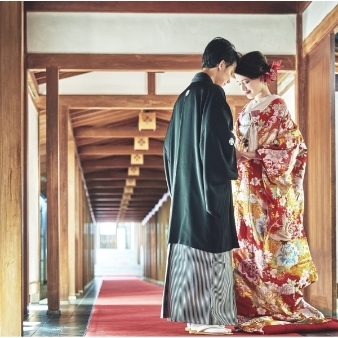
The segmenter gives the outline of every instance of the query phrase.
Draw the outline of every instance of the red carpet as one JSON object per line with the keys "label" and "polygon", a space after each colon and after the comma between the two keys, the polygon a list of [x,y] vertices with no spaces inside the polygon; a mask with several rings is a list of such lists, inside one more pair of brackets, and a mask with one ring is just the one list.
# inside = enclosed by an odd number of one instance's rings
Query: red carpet
{"label": "red carpet", "polygon": [[[162,294],[163,288],[148,282],[143,281],[135,277],[129,276],[115,276],[113,277],[104,277],[98,297],[94,305],[86,336],[95,337],[105,337],[130,336],[137,337],[154,336],[159,337],[164,336],[171,337],[196,336],[185,331],[185,323],[170,322],[165,319],[160,318]],[[262,336],[260,335],[240,333],[234,332],[233,336]],[[279,335],[282,336],[301,336],[298,334],[291,333]],[[201,335],[205,337],[211,335]]]}
{"label": "red carpet", "polygon": [[169,322],[160,318],[161,303],[163,288],[148,282],[143,281],[135,277],[125,276],[118,276],[114,277],[104,277],[98,297],[94,305],[92,315],[88,327],[86,336],[175,336],[190,335],[184,331],[186,325],[182,323]]}
{"label": "red carpet", "polygon": [[[100,291],[94,306],[88,327],[86,336],[93,337],[180,337],[194,336],[184,330],[186,324],[171,322],[160,318],[163,287],[144,281],[132,276],[115,276],[113,277],[104,277]],[[303,332],[303,335],[312,334],[317,331],[318,334],[333,335],[323,331],[333,331],[338,332],[338,321],[333,319],[327,323],[321,324],[301,324],[277,325],[266,327],[265,333],[275,336],[301,336],[301,334],[289,332],[292,331]],[[233,336],[262,336],[261,334],[257,334],[238,332],[233,332]]]}

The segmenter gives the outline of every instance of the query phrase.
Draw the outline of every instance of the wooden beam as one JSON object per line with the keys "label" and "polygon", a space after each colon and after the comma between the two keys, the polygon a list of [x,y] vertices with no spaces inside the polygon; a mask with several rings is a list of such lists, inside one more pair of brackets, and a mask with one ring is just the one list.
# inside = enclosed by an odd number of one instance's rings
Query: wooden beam
{"label": "wooden beam", "polygon": [[136,119],[140,111],[141,110],[115,110],[105,109],[94,112],[89,111],[87,114],[83,114],[75,116],[72,115],[72,126],[74,129],[77,128],[87,126],[105,127],[108,124],[120,122],[129,121],[134,118]]}
{"label": "wooden beam", "polygon": [[[66,105],[73,109],[83,109],[87,108],[94,109],[172,109],[176,100],[178,95],[155,95],[151,96],[145,95],[62,95],[59,99],[60,105]],[[39,109],[45,109],[46,105],[46,96],[41,96],[35,101]]]}
{"label": "wooden beam", "polygon": [[136,126],[134,127],[123,127],[103,128],[81,127],[74,129],[74,135],[76,139],[83,138],[94,138],[98,139],[102,138],[106,139],[113,138],[128,138],[141,137],[158,138],[162,138],[164,139],[167,129],[166,127],[157,127],[156,130],[144,130],[140,131]]}
{"label": "wooden beam", "polygon": [[[77,215],[76,211],[78,206],[77,204],[76,191],[77,187],[76,180],[76,146],[74,140],[71,138],[68,142],[68,208],[68,258],[69,280],[69,295],[70,299],[76,299],[76,256],[75,247],[74,243],[76,243],[76,235]],[[71,134],[69,131],[69,136]]]}
{"label": "wooden beam", "polygon": [[[80,75],[88,73],[89,72],[60,72],[59,75],[59,79],[63,79]],[[34,73],[34,75],[36,79],[37,84],[45,84],[46,82],[46,72],[42,71],[43,72],[38,72]]]}
{"label": "wooden beam", "polygon": [[[144,210],[136,211],[128,211],[128,214],[124,215],[123,220],[123,222],[141,222],[144,218],[149,212],[150,210],[146,208]],[[115,222],[118,215],[120,214],[119,211],[112,211],[110,212],[106,212],[100,213],[102,212],[97,212],[97,216],[98,222]]]}
{"label": "wooden beam", "polygon": [[[121,209],[120,207],[111,207],[113,208],[109,208],[99,209],[95,210],[95,215],[103,215],[105,216],[111,214],[111,215],[115,215],[119,213]],[[127,208],[128,212],[132,211],[133,212],[138,212],[139,215],[141,215],[144,213],[148,214],[147,213],[152,209],[152,206],[150,204],[149,206],[145,206],[138,208],[132,208],[134,209]]]}
{"label": "wooden beam", "polygon": [[[123,215],[125,220],[127,218],[133,220],[131,221],[135,221],[135,217],[141,218],[140,221],[150,212],[152,208],[146,207],[145,207],[141,209],[134,209],[128,210],[128,214]],[[115,217],[120,214],[121,210],[122,209],[114,209],[116,210],[102,211],[96,211],[96,214],[99,220],[100,219],[111,217]]]}
{"label": "wooden beam", "polygon": [[[134,178],[128,175],[127,171],[117,171],[119,172],[113,171],[106,171],[104,172],[91,174],[93,173],[87,174],[85,175],[85,179],[87,182],[92,181],[102,181],[109,180],[107,181],[116,180],[120,180],[130,178]],[[152,180],[157,181],[155,180],[165,181],[165,176],[163,171],[145,170],[141,170],[140,175],[136,177],[135,178],[142,180]]]}
{"label": "wooden beam", "polygon": [[[97,210],[95,211],[95,215],[99,215],[104,216],[112,214],[116,214],[120,212],[121,210],[120,206],[116,207],[115,207],[108,210]],[[132,208],[128,208],[128,212],[133,212],[131,213],[141,215],[145,212],[146,214],[151,211],[152,207],[143,206],[138,208],[134,207]]]}
{"label": "wooden beam", "polygon": [[[123,199],[123,195],[113,195],[115,196],[111,196],[97,197],[95,196],[91,198],[91,202],[93,206],[97,206],[97,204],[102,202],[104,203],[113,202],[117,202],[120,204]],[[155,200],[153,199],[158,200],[158,196],[161,194],[153,195],[148,195],[140,194],[135,196],[131,196],[128,202],[133,203],[137,202],[138,201],[146,201],[151,200],[151,201]]]}
{"label": "wooden beam", "polygon": [[119,155],[144,154],[142,155],[163,155],[163,146],[157,145],[159,146],[150,146],[148,150],[134,150],[134,146],[116,146],[108,145],[96,146],[84,146],[80,148],[78,152],[80,156],[89,155],[98,155],[96,156],[102,155],[106,156]]}
{"label": "wooden beam", "polygon": [[[94,160],[90,160],[82,161],[82,168],[85,173],[94,170],[118,168],[125,168],[130,166],[130,156],[125,156],[121,157],[109,159]],[[155,157],[144,156],[144,165],[139,165],[140,168],[155,168],[164,169],[163,159],[159,156]]]}
{"label": "wooden beam", "polygon": [[[101,201],[93,198],[92,202],[92,206],[94,210],[99,208],[120,207],[121,203],[121,199],[109,199],[105,201]],[[132,199],[128,202],[128,206],[131,207],[138,207],[151,204],[153,205],[157,203],[159,200],[155,197],[151,198],[143,198],[136,200]]]}
{"label": "wooden beam", "polygon": [[[48,66],[58,66],[60,70],[71,72],[71,71],[82,72],[106,70],[113,71],[130,71],[155,72],[178,71],[194,72],[201,70],[201,54],[71,54],[29,53],[27,56],[27,68],[32,71],[42,71]],[[281,60],[284,66],[283,71],[295,70],[295,55],[266,55],[267,60]]]}
{"label": "wooden beam", "polygon": [[305,10],[311,3],[313,1],[296,1],[296,2],[298,5],[298,9],[297,13],[301,15],[302,15],[302,14]]}
{"label": "wooden beam", "polygon": [[[130,220],[131,217],[135,216],[142,219],[152,210],[152,207],[142,207],[144,208],[136,209],[129,209],[128,207],[128,213],[125,213],[124,216],[124,220],[127,216]],[[115,216],[115,217],[121,214],[121,209],[112,209],[114,210],[99,211],[101,210],[96,211],[96,215],[101,218],[112,216],[112,217]]]}
{"label": "wooden beam", "polygon": [[[144,95],[61,95],[59,98],[60,105],[66,105],[73,109],[118,109],[122,110],[139,109],[149,109],[168,110],[172,110],[177,99],[178,95],[156,95],[152,96]],[[245,95],[230,95],[225,98],[230,106],[237,105],[242,106],[249,102]],[[46,106],[46,96],[41,96],[35,100],[36,106],[40,109],[44,110]],[[161,117],[160,112],[156,112],[157,117]],[[168,120],[170,120],[170,116],[167,116]]]}
{"label": "wooden beam", "polygon": [[49,65],[58,65],[64,71],[82,71],[80,72],[107,70],[114,71],[134,71],[153,72],[176,71],[197,71],[201,69],[201,54],[189,54],[181,55],[171,54],[167,55],[143,54],[55,54],[41,54],[31,53],[27,55],[27,64],[28,69],[36,71],[43,71]]}
{"label": "wooden beam", "polygon": [[28,71],[27,74],[27,80],[28,84],[29,92],[31,95],[33,100],[36,99],[39,95],[39,89],[38,84],[34,75],[33,72]]}
{"label": "wooden beam", "polygon": [[151,72],[150,71],[147,75],[148,87],[148,95],[155,95],[156,93],[155,83],[156,83],[155,77],[155,73]]}
{"label": "wooden beam", "polygon": [[65,2],[51,1],[28,1],[24,3],[26,12],[31,12],[36,11],[41,12],[86,12],[121,13],[182,13],[221,14],[296,14],[297,9],[296,4],[298,1],[222,1],[199,1],[195,2],[187,1],[102,1],[98,2],[92,1],[69,1]]}
{"label": "wooden beam", "polygon": [[59,228],[60,244],[59,248],[60,264],[60,300],[64,301],[68,301],[69,293],[69,271],[68,258],[69,260],[68,251],[69,250],[68,243],[68,202],[68,134],[69,112],[68,107],[62,105],[59,110],[59,147],[60,157],[59,161],[60,173],[59,177],[60,195],[60,211],[60,224]]}
{"label": "wooden beam", "polygon": [[[304,138],[307,139],[307,121],[306,96],[306,60],[303,54],[303,18],[301,13],[298,13],[296,17],[296,38],[297,58],[295,78],[295,97],[296,119],[296,123],[298,124]],[[305,176],[305,181],[307,178]],[[306,215],[303,216],[306,218]]]}
{"label": "wooden beam", "polygon": [[[125,178],[122,178],[112,181],[101,180],[97,181],[87,182],[87,185],[86,183],[88,189],[96,189],[104,191],[108,191],[106,190],[109,189],[120,187],[124,188],[126,186],[125,182]],[[157,180],[155,181],[147,180],[143,180],[139,178],[136,183],[136,185],[133,189],[140,188],[162,188],[166,190],[167,190],[167,186],[166,182]]]}
{"label": "wooden beam", "polygon": [[[125,193],[123,188],[112,188],[104,190],[100,189],[93,189],[89,191],[89,195],[92,197],[99,196],[106,197],[121,196]],[[139,196],[148,195],[161,195],[161,196],[166,192],[164,188],[158,188],[160,189],[154,188],[140,188],[137,190],[135,186],[133,191],[132,196],[141,195]]]}
{"label": "wooden beam", "polygon": [[[117,207],[106,208],[102,207],[103,208],[97,208],[95,211],[95,213],[100,211],[105,213],[111,211],[117,211],[117,210],[121,211],[121,208],[117,206]],[[154,204],[150,203],[146,205],[145,205],[140,208],[136,209],[137,210],[146,211],[146,210],[150,211],[152,209],[153,205]],[[125,211],[124,216],[127,212],[128,211],[129,213],[129,209],[128,207]]]}

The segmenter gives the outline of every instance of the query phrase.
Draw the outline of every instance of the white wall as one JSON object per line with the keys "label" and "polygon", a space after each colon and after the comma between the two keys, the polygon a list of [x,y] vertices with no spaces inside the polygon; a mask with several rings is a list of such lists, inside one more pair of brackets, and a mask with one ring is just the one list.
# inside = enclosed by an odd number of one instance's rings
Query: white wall
{"label": "white wall", "polygon": [[298,123],[296,118],[295,109],[295,87],[293,84],[282,96],[287,106],[293,120],[297,123]]}
{"label": "white wall", "polygon": [[323,20],[338,4],[338,1],[312,1],[303,14],[303,39],[305,40],[308,36]]}
{"label": "white wall", "polygon": [[257,49],[267,54],[296,54],[296,15],[273,15],[189,14],[95,13],[49,13],[29,12],[27,16],[27,40],[28,52],[45,53],[116,53],[167,54],[198,54],[202,53],[207,43],[215,37],[221,36],[231,41],[240,52],[244,53]]}
{"label": "white wall", "polygon": [[[265,54],[282,54],[293,55],[296,51],[296,15],[253,15],[213,14],[156,14],[122,13],[55,13],[29,12],[27,16],[27,39],[28,53],[83,53],[160,54],[202,54],[207,43],[217,36],[221,36],[232,42],[238,51],[245,53],[254,50],[260,50]],[[140,72],[129,73],[119,72],[93,72],[60,80],[59,91],[61,95],[133,95],[147,95],[147,74]],[[191,81],[194,72],[167,72],[156,75],[156,94],[173,95],[181,93]],[[224,88],[227,95],[243,95],[236,82],[234,80]],[[39,85],[39,91],[41,95],[46,95],[46,85]]]}
{"label": "white wall", "polygon": [[39,173],[38,150],[39,141],[38,138],[38,114],[32,101],[29,95],[28,106],[28,139],[27,150],[28,152],[27,159],[28,181],[27,179],[28,211],[27,209],[28,217],[29,254],[29,286],[30,302],[38,302],[40,297],[40,244],[40,222],[39,217],[40,213],[39,208],[39,198],[40,194],[39,189]]}

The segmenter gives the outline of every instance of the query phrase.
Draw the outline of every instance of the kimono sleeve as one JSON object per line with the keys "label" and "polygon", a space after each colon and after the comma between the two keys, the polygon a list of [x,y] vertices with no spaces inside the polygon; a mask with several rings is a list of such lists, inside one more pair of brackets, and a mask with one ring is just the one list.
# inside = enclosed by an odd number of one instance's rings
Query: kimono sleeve
{"label": "kimono sleeve", "polygon": [[203,169],[203,181],[204,193],[206,204],[206,211],[215,217],[222,217],[224,212],[226,195],[231,192],[231,187],[230,180],[236,180],[238,176],[236,161],[236,157],[234,145],[235,137],[232,132],[233,124],[232,114],[224,96],[219,92],[215,92],[210,94],[204,106],[201,129],[200,149],[200,153]]}
{"label": "kimono sleeve", "polygon": [[270,182],[282,188],[286,188],[298,182],[301,186],[304,175],[307,151],[303,138],[296,124],[294,123],[288,110],[284,103],[276,103],[270,107],[273,113],[264,132],[268,141],[258,148],[257,151],[261,159],[264,170]]}

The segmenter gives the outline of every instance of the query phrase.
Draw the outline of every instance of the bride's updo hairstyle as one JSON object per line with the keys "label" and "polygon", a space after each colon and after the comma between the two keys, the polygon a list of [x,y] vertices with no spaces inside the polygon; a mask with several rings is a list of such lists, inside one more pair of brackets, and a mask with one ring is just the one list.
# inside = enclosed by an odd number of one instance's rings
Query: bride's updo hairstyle
{"label": "bride's updo hairstyle", "polygon": [[246,54],[241,57],[238,62],[235,71],[236,74],[241,75],[247,77],[251,79],[256,79],[261,77],[267,72],[269,72],[270,68],[265,57],[261,52],[257,51],[253,51]]}
{"label": "bride's updo hairstyle", "polygon": [[282,60],[274,61],[270,64],[267,63],[267,59],[261,52],[257,51],[253,51],[248,53],[243,56],[241,56],[238,62],[235,70],[235,74],[244,76],[253,80],[259,78],[263,82],[269,84],[273,81],[277,81],[277,71],[283,68],[281,64]]}

